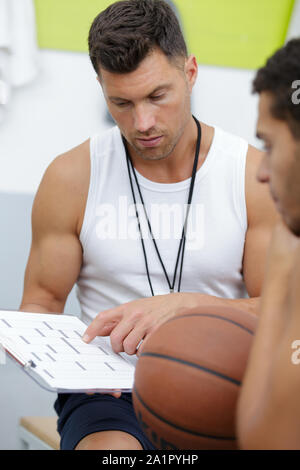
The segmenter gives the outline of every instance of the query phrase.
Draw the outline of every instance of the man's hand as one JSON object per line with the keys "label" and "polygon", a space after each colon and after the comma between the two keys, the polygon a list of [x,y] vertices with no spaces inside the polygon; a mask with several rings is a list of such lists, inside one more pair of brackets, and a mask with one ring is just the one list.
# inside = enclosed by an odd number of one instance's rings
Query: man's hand
{"label": "man's hand", "polygon": [[[98,392],[101,394],[105,394],[110,395],[116,398],[120,398],[122,393],[120,392],[122,391],[117,391],[113,392]],[[91,396],[95,394],[94,392],[86,392],[86,394]]]}
{"label": "man's hand", "polygon": [[295,260],[295,253],[297,249],[300,245],[300,239],[293,234],[282,220],[275,227],[272,236],[269,252],[269,257],[268,261],[272,266],[279,262],[284,264],[285,267],[293,267]]}
{"label": "man's hand", "polygon": [[281,222],[276,225],[273,232],[269,248],[266,267],[265,280],[265,284],[264,288],[275,279],[280,277],[281,285],[281,290],[288,290],[292,271],[295,263],[295,258],[296,252],[300,245],[300,239],[293,234],[288,228],[282,220]]}
{"label": "man's hand", "polygon": [[170,318],[182,312],[189,307],[193,307],[193,298],[191,294],[185,293],[171,293],[173,294],[162,295],[136,300],[122,305],[118,307],[101,312],[97,316],[88,327],[83,337],[84,342],[90,342],[97,336],[110,336],[112,348],[116,353],[125,352],[130,355],[135,354],[141,341],[156,330],[159,326]]}
{"label": "man's hand", "polygon": [[269,248],[267,259],[264,283],[262,292],[260,310],[262,315],[268,317],[272,313],[273,319],[275,315],[276,310],[281,322],[284,322],[285,315],[290,297],[291,285],[292,276],[295,268],[296,254],[300,247],[300,238],[296,237],[288,228],[282,220],[276,226],[273,232]]}

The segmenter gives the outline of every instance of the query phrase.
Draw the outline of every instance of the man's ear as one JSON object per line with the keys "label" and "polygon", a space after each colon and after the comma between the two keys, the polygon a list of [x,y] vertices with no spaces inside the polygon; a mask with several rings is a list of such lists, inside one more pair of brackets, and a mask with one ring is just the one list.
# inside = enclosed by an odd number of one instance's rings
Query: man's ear
{"label": "man's ear", "polygon": [[186,60],[185,65],[185,73],[190,92],[192,92],[193,87],[197,79],[198,73],[198,66],[196,58],[194,55],[190,55]]}

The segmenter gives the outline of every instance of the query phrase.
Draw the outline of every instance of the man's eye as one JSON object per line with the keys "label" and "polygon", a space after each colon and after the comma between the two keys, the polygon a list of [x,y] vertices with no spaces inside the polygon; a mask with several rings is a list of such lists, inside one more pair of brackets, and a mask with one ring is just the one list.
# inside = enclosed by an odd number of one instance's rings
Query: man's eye
{"label": "man's eye", "polygon": [[114,104],[119,107],[124,107],[128,105],[130,103],[126,102],[115,102]]}
{"label": "man's eye", "polygon": [[118,108],[124,108],[124,107],[129,105],[131,103],[128,101],[112,101],[112,103],[114,106],[118,106]]}
{"label": "man's eye", "polygon": [[163,94],[159,95],[155,95],[151,97],[152,100],[157,101],[163,98],[164,98],[165,95]]}

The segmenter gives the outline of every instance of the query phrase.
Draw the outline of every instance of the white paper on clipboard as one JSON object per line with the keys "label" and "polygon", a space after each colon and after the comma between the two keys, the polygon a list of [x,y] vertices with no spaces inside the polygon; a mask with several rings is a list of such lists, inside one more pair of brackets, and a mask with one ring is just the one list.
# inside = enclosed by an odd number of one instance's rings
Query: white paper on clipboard
{"label": "white paper on clipboard", "polygon": [[81,338],[86,329],[86,325],[77,317],[69,315],[56,314],[45,314],[0,310],[0,343],[9,355],[13,359],[36,381],[44,388],[61,393],[102,392],[119,390],[123,392],[130,392],[133,386],[135,366],[122,355],[114,353],[107,338],[97,337],[89,344],[84,343]]}

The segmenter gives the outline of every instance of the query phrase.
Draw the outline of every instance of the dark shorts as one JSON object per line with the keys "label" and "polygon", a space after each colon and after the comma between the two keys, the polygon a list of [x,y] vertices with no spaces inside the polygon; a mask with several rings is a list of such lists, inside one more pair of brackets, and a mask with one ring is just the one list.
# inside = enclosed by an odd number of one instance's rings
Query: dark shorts
{"label": "dark shorts", "polygon": [[134,436],[141,444],[144,450],[154,450],[154,448],[141,429],[135,415],[132,403],[132,397],[130,393],[123,393],[119,399],[112,396],[99,394],[89,395],[88,394],[59,394],[54,406],[56,412],[58,416],[58,431],[61,437],[61,441],[60,446],[62,450],[73,450],[80,441],[86,436],[95,432],[112,430],[125,432]]}

